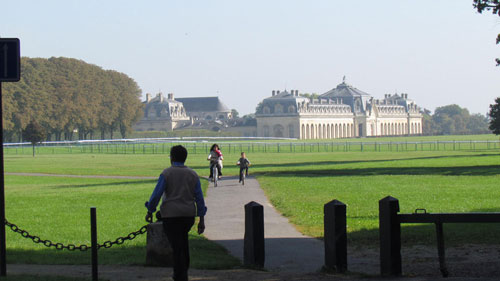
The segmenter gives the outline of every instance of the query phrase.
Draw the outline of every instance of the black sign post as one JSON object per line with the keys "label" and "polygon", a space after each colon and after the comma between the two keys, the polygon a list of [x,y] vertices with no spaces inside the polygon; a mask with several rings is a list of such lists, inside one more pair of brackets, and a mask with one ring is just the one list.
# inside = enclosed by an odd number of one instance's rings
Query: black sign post
{"label": "black sign post", "polygon": [[0,146],[0,220],[2,225],[0,227],[0,276],[6,276],[7,269],[6,268],[6,248],[5,225],[5,203],[4,180],[4,164],[3,141],[2,93],[2,87],[1,82],[16,82],[20,80],[20,41],[16,38],[0,38]]}

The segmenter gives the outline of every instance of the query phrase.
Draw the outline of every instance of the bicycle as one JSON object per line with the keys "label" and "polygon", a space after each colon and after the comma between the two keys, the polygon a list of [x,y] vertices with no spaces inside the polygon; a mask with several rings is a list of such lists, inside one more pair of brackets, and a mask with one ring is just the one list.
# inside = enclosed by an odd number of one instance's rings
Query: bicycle
{"label": "bicycle", "polygon": [[214,184],[214,187],[217,187],[218,177],[218,171],[217,164],[214,164],[212,168],[212,180]]}
{"label": "bicycle", "polygon": [[240,169],[240,177],[242,185],[245,185],[245,176],[246,178],[245,173],[246,175],[245,170],[246,169]]}

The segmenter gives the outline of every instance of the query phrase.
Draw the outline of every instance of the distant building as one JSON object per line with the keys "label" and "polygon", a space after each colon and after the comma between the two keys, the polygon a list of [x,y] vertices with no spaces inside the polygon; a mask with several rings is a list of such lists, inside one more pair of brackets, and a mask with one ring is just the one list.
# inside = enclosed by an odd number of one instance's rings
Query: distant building
{"label": "distant building", "polygon": [[174,129],[187,126],[191,124],[191,120],[186,111],[182,102],[174,100],[174,95],[171,93],[165,98],[162,93],[158,93],[156,97],[152,98],[151,94],[147,93],[146,96],[146,100],[144,103],[144,116],[140,121],[133,126],[133,129],[139,131],[171,131]]}
{"label": "distant building", "polygon": [[219,97],[189,97],[187,98],[177,98],[177,101],[182,102],[187,113],[194,121],[201,120],[212,121],[219,120],[224,121],[232,118],[232,114],[230,109],[220,101]]}
{"label": "distant building", "polygon": [[228,127],[228,122],[232,117],[232,113],[230,109],[220,101],[219,97],[200,97],[180,98],[174,99],[174,94],[170,92],[166,98],[160,92],[154,98],[148,93],[144,102],[144,117],[132,127],[138,131],[170,131],[181,128],[200,129],[206,129],[215,131],[219,131]]}
{"label": "distant building", "polygon": [[385,95],[384,99],[375,99],[370,95],[347,84],[345,80],[335,88],[321,95],[316,100],[300,96],[298,90],[284,91],[272,91],[272,96],[263,100],[256,110],[257,130],[257,135],[261,137],[282,137],[304,139],[327,139],[378,136],[416,135],[422,134],[422,116],[417,105],[412,100],[408,99],[408,94]]}

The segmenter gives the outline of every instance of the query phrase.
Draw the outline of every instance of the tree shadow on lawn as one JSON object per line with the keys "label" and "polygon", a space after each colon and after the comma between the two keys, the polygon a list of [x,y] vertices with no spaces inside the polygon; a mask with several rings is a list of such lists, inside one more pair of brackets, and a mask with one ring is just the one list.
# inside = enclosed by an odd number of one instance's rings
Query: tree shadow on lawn
{"label": "tree shadow on lawn", "polygon": [[[91,248],[84,252],[77,250],[73,251],[63,250],[58,250],[41,246],[34,249],[9,248],[9,244],[7,240],[7,263],[16,264],[57,264],[66,265],[91,264]],[[190,239],[189,243],[191,258],[191,267],[201,269],[229,269],[241,266],[239,260],[229,255],[226,250],[213,242],[205,239],[201,239],[190,235]],[[101,248],[98,252],[98,264],[105,264],[132,265],[146,265],[146,244],[130,246],[122,245],[115,245],[110,248]]]}
{"label": "tree shadow on lawn", "polygon": [[[443,228],[445,246],[457,246],[465,244],[500,244],[498,237],[500,237],[500,224],[496,223],[444,223]],[[406,224],[401,224],[401,240],[402,246],[425,245],[433,247],[437,245],[435,225],[433,223],[419,224]],[[348,245],[364,247],[364,246],[373,247],[379,247],[379,228],[372,229],[364,229],[357,231],[347,233]]]}
{"label": "tree shadow on lawn", "polygon": [[[416,160],[444,159],[447,158],[462,158],[466,157],[469,158],[480,157],[495,156],[495,154],[479,154],[475,155],[452,155],[444,156],[446,155],[437,156],[415,157],[402,158],[392,159],[383,159],[363,160],[359,160],[325,161],[303,162],[282,163],[262,164],[252,164],[251,169],[263,168],[293,167],[311,166],[320,165],[335,165],[342,164],[365,163],[393,162],[401,161]],[[194,169],[203,169],[208,168],[208,164],[207,166],[198,165],[196,166],[188,166]],[[301,155],[297,153],[298,157]]]}
{"label": "tree shadow on lawn", "polygon": [[100,183],[78,184],[69,184],[57,185],[50,188],[54,189],[58,189],[75,188],[86,188],[93,187],[108,186],[129,185],[150,184],[154,187],[155,183],[156,184],[157,180],[140,180],[136,181],[122,181],[112,182]]}
{"label": "tree shadow on lawn", "polygon": [[484,166],[466,166],[444,167],[391,167],[371,168],[349,169],[317,169],[286,171],[282,171],[262,172],[258,171],[253,173],[254,176],[263,175],[271,177],[288,177],[292,176],[299,177],[330,177],[353,176],[364,176],[387,175],[435,175],[458,176],[490,176],[500,174],[500,165],[486,165]]}

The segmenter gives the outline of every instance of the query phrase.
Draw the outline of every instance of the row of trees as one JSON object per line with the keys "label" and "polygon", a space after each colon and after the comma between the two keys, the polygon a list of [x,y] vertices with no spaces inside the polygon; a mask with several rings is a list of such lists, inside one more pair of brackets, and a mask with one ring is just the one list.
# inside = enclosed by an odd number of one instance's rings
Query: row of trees
{"label": "row of trees", "polygon": [[140,90],[136,82],[125,74],[110,70],[104,70],[100,67],[83,61],[69,58],[31,58],[23,57],[22,62],[21,82],[3,84],[3,115],[4,137],[6,141],[19,141],[22,137],[22,132],[31,121],[36,121],[46,132],[47,140],[72,140],[76,131],[79,139],[94,138],[98,133],[103,139],[105,135],[112,138],[115,131],[119,131],[124,139],[131,127],[142,116],[142,104],[140,100]]}
{"label": "row of trees", "polygon": [[423,135],[455,135],[478,134],[492,133],[489,129],[489,120],[485,115],[477,114],[470,114],[466,108],[462,108],[455,104],[453,104],[436,108],[435,112],[431,115],[429,110],[423,110]]}

